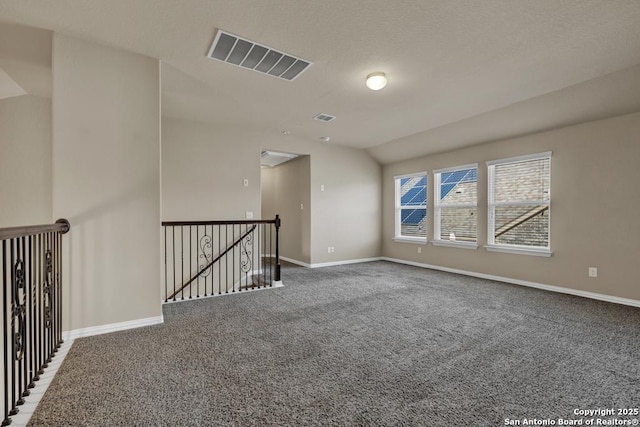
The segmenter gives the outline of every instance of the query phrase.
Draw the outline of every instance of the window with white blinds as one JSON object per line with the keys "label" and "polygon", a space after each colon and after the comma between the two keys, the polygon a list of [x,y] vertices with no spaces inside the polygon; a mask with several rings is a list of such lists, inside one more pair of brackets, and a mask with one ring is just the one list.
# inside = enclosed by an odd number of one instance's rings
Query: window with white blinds
{"label": "window with white blinds", "polygon": [[394,177],[395,185],[395,240],[422,243],[426,243],[427,227],[427,172],[421,172],[413,174]]}
{"label": "window with white blinds", "polygon": [[551,152],[487,162],[488,170],[488,250],[505,250],[509,252],[525,252],[547,256],[550,255],[550,206]]}
{"label": "window with white blinds", "polygon": [[477,237],[477,164],[473,164],[434,171],[434,244],[443,244],[459,246],[476,247]]}

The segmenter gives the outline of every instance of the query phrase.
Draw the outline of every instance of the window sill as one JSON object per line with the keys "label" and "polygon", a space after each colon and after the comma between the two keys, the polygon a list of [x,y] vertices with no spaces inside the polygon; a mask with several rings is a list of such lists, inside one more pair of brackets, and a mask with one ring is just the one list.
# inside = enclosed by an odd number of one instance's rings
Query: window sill
{"label": "window sill", "polygon": [[485,248],[488,251],[516,254],[536,256],[547,257],[552,257],[552,252],[547,248],[533,248],[513,246],[491,245],[486,245]]}
{"label": "window sill", "polygon": [[426,238],[422,238],[402,237],[395,237],[392,239],[396,242],[401,243],[407,243],[424,245],[428,244]]}
{"label": "window sill", "polygon": [[474,250],[478,248],[478,244],[474,242],[457,241],[437,240],[433,240],[431,243],[436,246],[454,247],[459,248],[468,249],[472,249]]}

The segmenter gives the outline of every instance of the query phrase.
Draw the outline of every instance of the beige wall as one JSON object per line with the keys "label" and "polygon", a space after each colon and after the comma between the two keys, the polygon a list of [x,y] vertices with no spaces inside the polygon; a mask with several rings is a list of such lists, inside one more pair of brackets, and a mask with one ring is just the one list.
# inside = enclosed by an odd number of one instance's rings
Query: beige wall
{"label": "beige wall", "polygon": [[[311,237],[310,252],[311,264],[375,257],[380,255],[381,181],[381,166],[364,151],[300,139],[293,136],[250,129],[200,123],[163,117],[162,152],[162,180],[163,220],[210,219],[214,220],[243,219],[247,210],[253,212],[256,219],[260,214],[260,153],[267,149],[310,156]],[[335,253],[327,254],[327,246],[335,246]],[[249,187],[243,187],[243,179],[249,179]],[[320,185],[325,185],[325,192],[320,191]]]}
{"label": "beige wall", "polygon": [[[519,138],[496,142],[384,166],[383,171],[383,255],[387,257],[534,282],[631,299],[640,300],[640,287],[637,282],[640,275],[640,228],[639,223],[640,199],[636,184],[640,181],[640,142],[640,113],[582,124]],[[427,245],[419,255],[415,244],[394,243],[393,176],[419,171],[428,170],[479,162],[478,191],[478,236],[480,249],[472,250]],[[487,243],[487,184],[485,161],[552,150],[551,219],[551,247],[553,254],[551,258],[488,252],[481,246]],[[433,239],[433,192],[430,181],[429,189],[428,238]],[[598,267],[598,278],[588,278],[589,266]]]}
{"label": "beige wall", "polygon": [[0,227],[18,226],[50,223],[52,219],[51,156],[51,103],[50,99],[26,95],[18,97],[0,100]]}
{"label": "beige wall", "polygon": [[[167,221],[194,220],[221,220],[244,219],[247,211],[252,212],[257,219],[260,214],[260,152],[254,145],[240,137],[236,137],[233,132],[216,129],[195,122],[176,120],[164,117],[162,121],[162,189],[163,203],[162,220]],[[248,180],[248,187],[243,186],[244,178]]]}
{"label": "beige wall", "polygon": [[70,220],[72,229],[65,242],[70,255],[65,273],[69,282],[63,301],[66,308],[62,329],[69,330],[152,317],[161,316],[160,295],[160,97],[159,64],[157,60],[56,34],[53,43],[53,217],[64,217]]}
{"label": "beige wall", "polygon": [[[316,264],[321,263],[370,258],[379,256],[381,251],[381,210],[382,206],[381,193],[381,166],[365,152],[361,150],[335,148],[335,152],[321,151],[312,156],[311,193],[312,210],[311,214],[312,232],[312,263]],[[335,253],[327,253],[327,246],[335,247]],[[326,191],[320,191],[323,184]]]}
{"label": "beige wall", "polygon": [[312,210],[310,192],[310,156],[302,156],[275,167],[262,169],[262,217],[266,219],[275,218],[276,214],[280,215],[282,222],[280,233],[281,238],[280,255],[292,259],[309,264],[311,260],[311,218],[310,214]]}

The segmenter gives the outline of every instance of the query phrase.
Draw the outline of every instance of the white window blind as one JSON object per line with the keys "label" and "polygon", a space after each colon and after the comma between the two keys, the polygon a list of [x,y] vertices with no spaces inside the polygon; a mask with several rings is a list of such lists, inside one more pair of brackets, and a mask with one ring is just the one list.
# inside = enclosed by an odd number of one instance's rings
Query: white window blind
{"label": "white window blind", "polygon": [[488,246],[541,249],[550,250],[550,204],[551,152],[488,162],[488,179],[489,185],[488,210]]}
{"label": "white window blind", "polygon": [[435,194],[434,199],[434,243],[440,243],[445,242],[458,245],[471,244],[475,245],[477,238],[477,164],[462,166],[434,171]]}

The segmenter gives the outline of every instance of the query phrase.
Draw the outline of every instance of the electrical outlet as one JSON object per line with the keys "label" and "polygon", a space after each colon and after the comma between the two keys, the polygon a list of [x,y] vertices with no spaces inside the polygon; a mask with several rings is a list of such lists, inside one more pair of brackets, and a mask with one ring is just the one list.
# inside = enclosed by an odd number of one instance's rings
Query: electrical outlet
{"label": "electrical outlet", "polygon": [[246,213],[245,218],[248,219],[253,219],[253,212],[249,211],[246,211]]}
{"label": "electrical outlet", "polygon": [[325,187],[326,186],[322,185],[320,186],[321,192],[324,192],[325,191]]}
{"label": "electrical outlet", "polygon": [[331,253],[331,248],[329,245],[328,249],[328,253]]}
{"label": "electrical outlet", "polygon": [[244,179],[243,181],[243,185],[244,187],[248,187],[249,183],[249,180],[248,179]]}
{"label": "electrical outlet", "polygon": [[335,251],[335,247],[331,247],[331,253],[334,253]]}
{"label": "electrical outlet", "polygon": [[300,207],[300,209],[303,210],[304,208],[304,206],[301,202]]}
{"label": "electrical outlet", "polygon": [[422,253],[422,249],[419,245],[417,248],[417,252],[420,254]]}
{"label": "electrical outlet", "polygon": [[595,267],[589,267],[588,272],[589,277],[593,278],[597,278],[598,276],[598,269]]}

